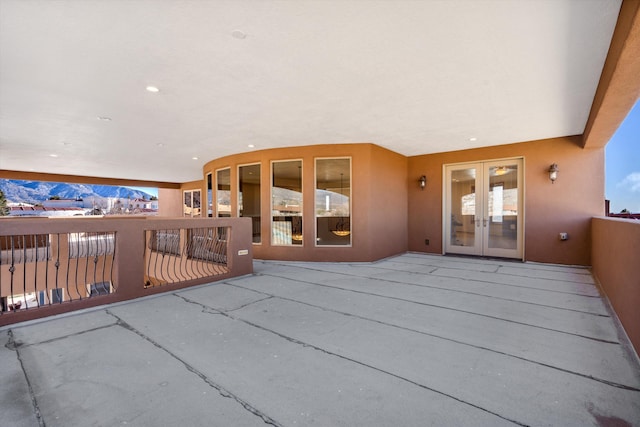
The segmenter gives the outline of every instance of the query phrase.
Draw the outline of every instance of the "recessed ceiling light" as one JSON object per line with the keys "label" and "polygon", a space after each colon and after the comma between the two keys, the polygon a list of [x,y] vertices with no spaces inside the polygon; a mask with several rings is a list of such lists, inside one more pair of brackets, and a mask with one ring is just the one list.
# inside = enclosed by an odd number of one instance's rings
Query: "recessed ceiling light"
{"label": "recessed ceiling light", "polygon": [[192,160],[198,160],[198,157],[194,156],[193,158],[192,156]]}
{"label": "recessed ceiling light", "polygon": [[148,86],[147,85],[146,90],[150,92],[155,93],[159,92],[159,88],[154,86]]}
{"label": "recessed ceiling light", "polygon": [[56,154],[50,154],[49,156],[55,158],[59,156]]}
{"label": "recessed ceiling light", "polygon": [[244,32],[240,30],[236,29],[237,30],[233,30],[231,34],[232,36],[233,37],[237,39],[245,39],[247,36],[248,35]]}
{"label": "recessed ceiling light", "polygon": [[99,119],[97,120],[105,121],[109,121],[113,120],[109,117],[105,116],[101,116],[97,117]]}
{"label": "recessed ceiling light", "polygon": [[65,142],[67,141],[61,143],[65,146],[70,146],[73,144],[70,142]]}
{"label": "recessed ceiling light", "polygon": [[250,148],[254,148],[256,146],[253,144],[248,144],[249,149]]}
{"label": "recessed ceiling light", "polygon": [[470,136],[469,141],[473,142],[477,141],[477,138],[475,137],[471,137]]}
{"label": "recessed ceiling light", "polygon": [[157,145],[156,143],[157,147],[164,147],[164,144],[162,143],[157,143]]}

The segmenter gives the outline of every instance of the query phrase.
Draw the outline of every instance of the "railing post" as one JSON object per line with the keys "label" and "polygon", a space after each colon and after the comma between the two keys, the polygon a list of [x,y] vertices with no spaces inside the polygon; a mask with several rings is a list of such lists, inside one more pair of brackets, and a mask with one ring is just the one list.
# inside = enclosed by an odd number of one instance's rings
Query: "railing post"
{"label": "railing post", "polygon": [[253,273],[252,233],[252,221],[250,217],[244,217],[242,218],[234,218],[234,222],[230,232],[231,235],[227,237],[228,241],[228,252],[227,256],[230,270],[234,272],[234,275],[244,275]]}
{"label": "railing post", "polygon": [[145,239],[144,220],[129,220],[127,221],[118,221],[116,230],[115,263],[115,269],[114,273],[116,290],[120,300],[127,300],[133,298],[142,296],[144,289],[144,255]]}

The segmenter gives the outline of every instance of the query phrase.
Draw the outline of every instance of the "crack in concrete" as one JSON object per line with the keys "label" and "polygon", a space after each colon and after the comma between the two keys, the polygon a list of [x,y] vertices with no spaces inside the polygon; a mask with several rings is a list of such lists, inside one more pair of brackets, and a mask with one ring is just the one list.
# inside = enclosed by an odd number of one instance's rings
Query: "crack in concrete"
{"label": "crack in concrete", "polygon": [[[470,262],[472,258],[476,258],[475,256],[464,257],[464,261],[457,261],[460,263],[478,265],[493,265],[497,267],[497,269],[519,266],[530,271],[535,270],[548,272],[559,273],[558,269],[550,268],[533,268],[532,265],[515,259],[511,261],[503,260],[494,264],[488,264],[476,262]],[[569,268],[575,269],[578,268],[584,271],[584,273],[572,272],[571,274],[593,277],[591,270],[587,267],[583,268],[573,266]],[[414,263],[405,261],[401,259],[394,259],[393,262],[410,265],[418,265],[422,266],[427,265],[433,265],[428,263]],[[469,271],[474,271],[467,269],[449,265],[440,268],[446,268],[454,270]],[[592,285],[581,281],[563,280],[565,282]],[[453,257],[460,257],[456,255],[452,255],[451,257],[447,257],[449,261],[455,262]],[[507,276],[515,276],[524,277],[518,275],[506,273],[498,273]],[[414,259],[422,259],[418,257],[408,257]],[[487,260],[484,258],[479,258],[479,260]],[[539,266],[542,264],[533,264]]]}
{"label": "crack in concrete", "polygon": [[45,427],[45,423],[39,408],[38,404],[33,387],[25,368],[24,362],[20,353],[20,345],[16,342],[14,338],[13,332],[10,328],[7,332],[9,338],[6,347],[16,352],[16,356],[18,360],[26,382],[27,384],[29,394],[32,404],[34,410],[34,414],[37,420],[39,427]]}
{"label": "crack in concrete", "polygon": [[112,327],[118,325],[115,323],[111,323],[111,324],[99,326],[94,328],[88,329],[81,331],[41,341],[32,343],[28,343],[26,344],[19,341],[15,341],[14,345],[17,347],[29,347],[54,342],[68,338],[73,337],[100,330]]}
{"label": "crack in concrete", "polygon": [[245,304],[233,309],[223,311],[226,313],[234,312],[242,309],[252,305],[258,303],[268,300],[275,297],[272,295],[268,295],[267,297],[254,301]]}
{"label": "crack in concrete", "polygon": [[[227,313],[221,312],[221,314],[229,319],[242,322],[250,326],[275,335],[291,343],[315,350],[328,355],[342,359],[390,376],[418,387],[452,399],[458,402],[490,414],[517,425],[527,427],[527,425],[515,420],[508,418],[497,413],[441,391],[431,388],[425,385],[391,372],[342,355],[302,341],[244,319],[232,315]],[[203,307],[206,306],[199,302],[191,300],[185,297],[181,297],[186,302]]]}
{"label": "crack in concrete", "polygon": [[[223,397],[232,399],[242,406],[245,410],[262,419],[266,424],[278,427],[282,427],[282,425],[261,411],[254,407],[249,403],[209,378],[204,374],[174,353],[137,329],[112,312],[106,310],[107,313],[117,319],[117,325],[137,335],[159,349],[163,351],[182,364],[187,370],[195,375],[209,386],[217,391]],[[199,305],[215,312],[210,314],[225,314],[210,307],[199,304]],[[172,294],[183,299],[187,302],[192,302],[179,295]]]}
{"label": "crack in concrete", "polygon": [[[405,273],[424,276],[426,274],[431,274],[435,277],[439,277],[465,281],[469,282],[488,283],[493,285],[517,288],[529,289],[544,292],[556,293],[572,295],[588,298],[601,298],[600,295],[586,295],[581,293],[561,291],[552,289],[545,289],[529,286],[509,284],[499,283],[493,281],[476,279],[452,277],[446,275],[434,274],[438,270],[449,267],[437,267],[431,272],[427,273],[419,272],[405,271],[389,268],[374,267],[380,270]],[[399,281],[395,281],[368,276],[359,275],[346,272],[341,272],[329,271],[329,273],[337,274],[354,277],[363,278],[379,281],[425,287],[429,288],[440,289],[456,292],[476,294],[471,292],[451,289],[430,285],[422,285]],[[290,267],[299,268],[326,273],[328,272],[319,268],[312,268],[306,265],[294,265],[272,262],[274,264],[286,267]],[[581,284],[587,286],[596,286],[579,282],[567,282]],[[454,270],[468,271],[470,270],[448,268]],[[527,303],[523,301],[513,300],[518,302]],[[513,276],[516,277],[528,277],[526,276]],[[488,296],[483,294],[476,295],[484,296]],[[492,273],[490,272],[482,272],[485,273]],[[494,297],[499,299],[501,297]]]}
{"label": "crack in concrete", "polygon": [[[524,325],[530,327],[536,328],[588,339],[599,342],[621,345],[619,341],[611,341],[570,332],[564,331],[526,323],[518,321],[480,313],[444,306],[417,301],[375,293],[344,288],[337,286],[301,280],[297,279],[295,282],[305,283],[311,285],[330,288],[350,292],[383,298],[400,301],[423,306],[432,307],[464,313],[488,318],[511,323]],[[269,275],[265,275],[271,277],[293,281],[295,281],[285,276]]]}
{"label": "crack in concrete", "polygon": [[[552,365],[509,353],[473,344],[447,337],[394,324],[375,319],[333,309],[285,297],[274,295],[264,292],[255,290],[238,285],[230,284],[232,286],[265,295],[269,295],[278,299],[297,303],[322,310],[379,324],[386,326],[443,340],[502,355],[563,372],[599,382],[613,387],[627,390],[640,392],[640,388],[634,387],[574,371]],[[619,344],[605,342],[608,344],[617,345]]]}

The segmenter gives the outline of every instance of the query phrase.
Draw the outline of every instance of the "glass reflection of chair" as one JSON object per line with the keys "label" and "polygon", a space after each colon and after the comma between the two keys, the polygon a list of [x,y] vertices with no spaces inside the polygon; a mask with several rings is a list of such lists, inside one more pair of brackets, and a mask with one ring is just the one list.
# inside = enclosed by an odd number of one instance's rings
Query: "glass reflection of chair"
{"label": "glass reflection of chair", "polygon": [[462,222],[458,221],[455,215],[453,213],[451,216],[451,240],[452,244],[461,245],[463,245],[457,237],[457,230],[456,228],[463,225]]}

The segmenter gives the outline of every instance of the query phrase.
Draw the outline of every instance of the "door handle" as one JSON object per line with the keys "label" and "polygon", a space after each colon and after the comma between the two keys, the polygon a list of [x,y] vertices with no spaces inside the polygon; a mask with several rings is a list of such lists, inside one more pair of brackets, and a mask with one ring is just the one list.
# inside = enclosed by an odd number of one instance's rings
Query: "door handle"
{"label": "door handle", "polygon": [[476,223],[476,227],[480,227],[480,220],[478,219],[475,220]]}
{"label": "door handle", "polygon": [[483,219],[483,226],[486,227],[487,225],[488,220],[487,219]]}

